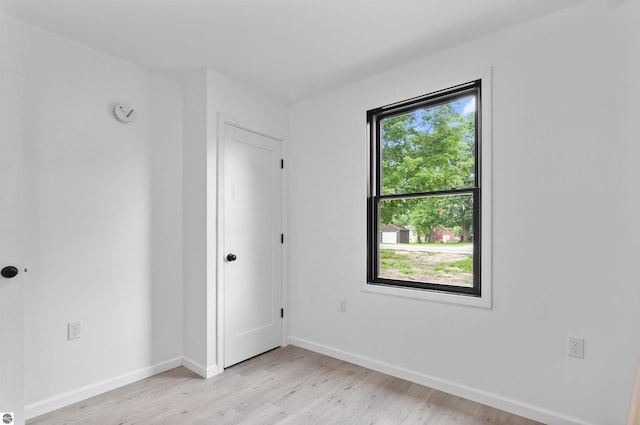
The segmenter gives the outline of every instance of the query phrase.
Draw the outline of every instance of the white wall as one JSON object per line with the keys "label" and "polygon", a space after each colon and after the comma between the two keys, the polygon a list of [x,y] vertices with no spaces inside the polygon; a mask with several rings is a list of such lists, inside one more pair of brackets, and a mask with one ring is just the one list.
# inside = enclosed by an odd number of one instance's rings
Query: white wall
{"label": "white wall", "polygon": [[[179,84],[142,68],[3,16],[2,25],[23,53],[15,65],[24,78],[23,96],[15,99],[15,104],[22,107],[24,126],[26,254],[29,279],[25,291],[25,391],[27,414],[31,416],[179,363],[182,345],[181,275],[182,271],[181,154],[181,89]],[[115,102],[127,102],[137,109],[137,119],[125,126],[114,119],[111,110]],[[82,339],[67,342],[67,322],[82,322]]]}
{"label": "white wall", "polygon": [[183,353],[186,366],[202,376],[207,376],[207,289],[206,285],[207,273],[207,180],[207,79],[205,70],[195,70],[184,79],[183,114],[184,118],[183,133],[183,210],[184,226],[183,253],[184,257],[183,304],[184,313],[183,330]]}
{"label": "white wall", "polygon": [[27,275],[22,272],[24,265],[24,243],[22,230],[24,189],[23,178],[23,156],[22,141],[23,137],[22,90],[23,85],[22,71],[17,64],[21,55],[20,48],[12,41],[13,31],[0,14],[0,85],[0,149],[0,228],[0,268],[10,265],[16,266],[21,272],[12,279],[0,278],[0,333],[3,343],[0,343],[0,403],[4,412],[13,412],[15,425],[24,425],[24,316],[23,312],[24,296],[24,287],[28,284]]}
{"label": "white wall", "polygon": [[[637,141],[640,58],[637,51],[640,38],[640,4],[636,1],[591,1],[297,104],[292,107],[289,155],[289,266],[292,342],[342,357],[553,424],[623,424],[640,350],[640,319],[635,220],[640,214],[640,196],[635,187],[640,146]],[[441,80],[488,66],[493,66],[493,309],[485,309],[359,292],[365,276],[366,207],[366,109],[420,95]],[[567,334],[585,337],[585,359],[566,357]],[[347,298],[348,313],[338,313],[339,299]]]}

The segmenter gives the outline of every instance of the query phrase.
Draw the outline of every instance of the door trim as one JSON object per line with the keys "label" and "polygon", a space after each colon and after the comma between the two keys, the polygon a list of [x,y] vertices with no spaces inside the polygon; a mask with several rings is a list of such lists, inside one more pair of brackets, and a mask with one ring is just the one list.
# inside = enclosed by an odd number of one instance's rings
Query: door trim
{"label": "door trim", "polygon": [[[224,225],[224,188],[225,181],[224,177],[225,131],[226,126],[231,126],[265,137],[275,140],[281,143],[283,159],[286,152],[286,142],[282,139],[241,125],[237,119],[228,115],[218,112],[217,117],[217,138],[216,161],[217,170],[216,195],[216,244],[215,248],[216,280],[216,359],[219,374],[224,371],[224,348],[225,340],[224,335],[225,313],[224,309],[225,293],[224,241],[225,232]],[[286,267],[287,249],[286,237],[282,248],[281,271],[281,295],[281,304],[284,309],[285,313],[281,323],[282,346],[288,345],[289,341],[288,334],[287,271]],[[287,235],[286,218],[286,173],[283,173],[281,181],[282,196],[281,201],[281,224],[284,234]]]}

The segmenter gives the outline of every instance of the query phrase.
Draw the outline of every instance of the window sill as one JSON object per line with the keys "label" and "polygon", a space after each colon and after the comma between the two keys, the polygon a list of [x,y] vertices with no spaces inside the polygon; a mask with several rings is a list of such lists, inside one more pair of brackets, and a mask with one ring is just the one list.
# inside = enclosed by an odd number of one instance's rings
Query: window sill
{"label": "window sill", "polygon": [[480,296],[474,296],[441,292],[412,288],[397,287],[364,283],[361,287],[361,292],[390,296],[447,303],[475,307],[490,309],[492,307],[491,300],[490,291]]}

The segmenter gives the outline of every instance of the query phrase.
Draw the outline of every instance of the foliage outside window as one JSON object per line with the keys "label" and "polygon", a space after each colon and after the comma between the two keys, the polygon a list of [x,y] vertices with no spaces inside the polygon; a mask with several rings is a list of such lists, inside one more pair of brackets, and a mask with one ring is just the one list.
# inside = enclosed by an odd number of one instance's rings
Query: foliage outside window
{"label": "foliage outside window", "polygon": [[480,277],[480,206],[481,198],[479,157],[481,82],[479,80],[428,95],[368,111],[368,123],[370,131],[370,192],[368,202],[368,282],[372,284],[398,286],[480,296],[481,292]]}

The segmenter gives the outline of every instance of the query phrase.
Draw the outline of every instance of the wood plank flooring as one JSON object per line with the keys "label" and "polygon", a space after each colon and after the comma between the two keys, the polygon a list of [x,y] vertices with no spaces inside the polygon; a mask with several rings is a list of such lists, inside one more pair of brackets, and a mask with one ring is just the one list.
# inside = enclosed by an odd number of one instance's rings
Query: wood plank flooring
{"label": "wood plank flooring", "polygon": [[274,350],[239,364],[208,380],[201,379],[187,369],[180,367],[29,420],[27,425],[197,425],[204,424],[227,425],[235,424],[252,425],[372,425],[424,424],[435,425],[533,425],[539,423],[470,401],[297,347],[290,346]]}

